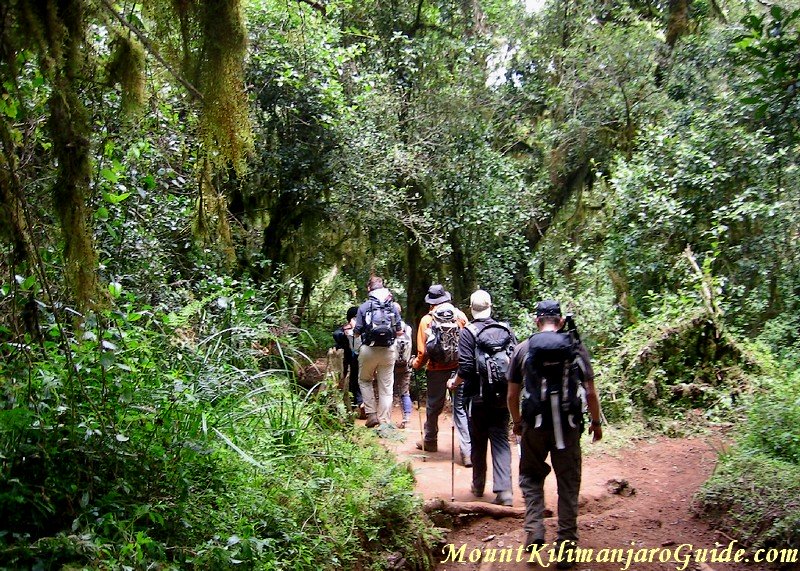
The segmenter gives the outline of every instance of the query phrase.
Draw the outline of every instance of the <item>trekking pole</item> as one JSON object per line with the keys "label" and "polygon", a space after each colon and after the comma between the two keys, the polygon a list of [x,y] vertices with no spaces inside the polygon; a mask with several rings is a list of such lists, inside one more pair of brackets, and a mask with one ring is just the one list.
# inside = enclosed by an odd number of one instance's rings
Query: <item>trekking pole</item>
{"label": "trekking pole", "polygon": [[455,459],[455,427],[454,416],[451,423],[451,502],[455,502],[454,489],[454,481]]}
{"label": "trekking pole", "polygon": [[422,417],[421,400],[421,391],[419,388],[419,380],[416,370],[413,374],[414,376],[415,385],[417,392],[417,398],[418,410],[419,424],[420,434],[422,446],[422,461],[426,462],[427,457],[425,448],[424,429]]}
{"label": "trekking pole", "polygon": [[451,502],[455,500],[454,490],[455,468],[455,416],[456,412],[455,407],[455,393],[452,389],[448,391],[450,397],[452,409],[451,410]]}

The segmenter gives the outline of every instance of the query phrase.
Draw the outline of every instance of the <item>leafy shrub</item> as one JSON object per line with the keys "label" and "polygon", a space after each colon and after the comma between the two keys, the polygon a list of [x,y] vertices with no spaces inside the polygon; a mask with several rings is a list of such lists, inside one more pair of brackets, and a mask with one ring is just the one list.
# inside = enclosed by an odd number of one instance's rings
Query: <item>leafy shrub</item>
{"label": "leafy shrub", "polygon": [[386,555],[398,550],[419,567],[430,567],[427,536],[410,474],[373,440],[363,436],[341,409],[328,404],[340,395],[298,393],[291,374],[297,337],[291,328],[257,319],[239,289],[220,284],[215,296],[212,285],[199,302],[168,315],[129,307],[86,319],[76,334],[54,322],[41,348],[4,344],[3,352],[18,352],[0,366],[0,567],[79,565],[110,567],[220,568],[307,569],[380,566]]}
{"label": "leafy shrub", "polygon": [[732,419],[741,412],[742,394],[747,391],[748,382],[746,372],[758,367],[743,346],[732,334],[719,331],[716,324],[692,296],[665,296],[659,311],[629,328],[623,336],[617,351],[609,355],[605,376],[612,406],[605,406],[607,417],[624,418],[640,410],[645,414],[651,423],[661,417],[678,418],[690,409],[700,409],[707,419]]}
{"label": "leafy shrub", "polygon": [[785,362],[787,367],[794,369],[800,367],[800,339],[796,333],[800,328],[800,313],[795,310],[790,310],[777,317],[766,321],[758,339],[770,348],[777,358]]}
{"label": "leafy shrub", "polygon": [[779,547],[783,548],[800,547],[800,466],[749,450],[745,447],[738,447],[722,457],[715,473],[704,485],[695,498],[695,510],[701,515],[714,521],[716,526],[728,532],[744,544],[757,548]]}
{"label": "leafy shrub", "polygon": [[771,379],[763,383],[760,391],[755,395],[752,407],[738,444],[731,452],[722,456],[718,469],[698,494],[696,500],[698,512],[719,521],[743,543],[758,547],[800,547],[800,436],[797,429],[800,424],[800,375],[796,371],[791,377]]}
{"label": "leafy shrub", "polygon": [[744,442],[747,447],[772,458],[800,466],[800,394],[800,372],[796,371],[789,377],[784,379],[771,379],[764,383],[755,399],[751,409]]}

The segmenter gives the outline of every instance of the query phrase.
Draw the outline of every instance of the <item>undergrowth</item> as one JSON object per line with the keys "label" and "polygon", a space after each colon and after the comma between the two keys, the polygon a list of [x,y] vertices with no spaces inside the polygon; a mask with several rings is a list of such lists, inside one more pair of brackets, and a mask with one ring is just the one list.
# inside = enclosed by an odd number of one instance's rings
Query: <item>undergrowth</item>
{"label": "undergrowth", "polygon": [[745,544],[758,548],[781,547],[800,548],[800,426],[800,375],[796,372],[786,378],[775,378],[764,382],[755,398],[754,403],[736,446],[721,456],[718,468],[694,499],[698,513],[713,519],[721,527]]}
{"label": "undergrowth", "polygon": [[409,568],[430,568],[430,532],[413,491],[413,476],[345,414],[338,394],[302,391],[293,382],[294,361],[304,359],[293,345],[294,333],[271,319],[256,324],[231,308],[245,301],[233,294],[225,299],[203,299],[184,313],[166,315],[147,307],[137,311],[127,308],[86,318],[75,331],[51,319],[43,344],[3,343],[0,369],[0,566],[13,568],[79,566],[106,568],[293,569],[385,568],[388,558],[405,557]]}
{"label": "undergrowth", "polygon": [[760,364],[748,346],[710,317],[705,310],[690,300],[665,302],[660,311],[630,327],[621,338],[618,347],[606,353],[606,359],[599,369],[599,388],[602,392],[603,408],[608,420],[629,420],[634,417],[650,428],[674,435],[674,420],[686,425],[736,421],[741,416],[751,388],[750,377]]}

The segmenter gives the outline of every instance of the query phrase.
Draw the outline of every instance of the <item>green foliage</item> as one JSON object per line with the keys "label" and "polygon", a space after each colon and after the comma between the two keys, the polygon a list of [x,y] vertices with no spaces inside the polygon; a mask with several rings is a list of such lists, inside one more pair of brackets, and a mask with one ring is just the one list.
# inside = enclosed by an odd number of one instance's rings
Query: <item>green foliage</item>
{"label": "green foliage", "polygon": [[781,461],[800,466],[800,434],[797,429],[800,418],[800,373],[796,371],[784,378],[770,379],[763,383],[756,395],[749,414],[748,426],[742,441],[745,447]]}
{"label": "green foliage", "polygon": [[[64,354],[59,343],[66,330],[54,322],[41,349],[5,343],[0,350],[9,355],[19,350],[38,361],[36,369],[28,369],[25,359],[4,360],[1,371],[0,436],[3,451],[0,493],[0,564],[17,567],[44,563],[135,567],[162,564],[170,568],[231,568],[241,563],[263,569],[284,568],[288,560],[297,569],[350,567],[355,561],[376,566],[393,549],[417,554],[419,565],[428,565],[427,538],[409,470],[396,464],[378,443],[355,430],[342,411],[329,405],[336,395],[324,393],[299,396],[289,378],[295,335],[278,324],[252,323],[254,292],[217,290],[190,309],[167,317],[129,304],[106,315],[86,318],[78,336],[66,336],[71,350]],[[265,365],[283,362],[282,369],[261,369]],[[267,344],[271,351],[252,349]]]}
{"label": "green foliage", "polygon": [[766,345],[773,354],[781,361],[788,370],[798,370],[800,366],[800,339],[796,333],[800,328],[800,315],[794,311],[790,311],[781,314],[765,323],[757,339]]}
{"label": "green foliage", "polygon": [[653,300],[662,304],[647,311],[652,314],[626,330],[615,350],[608,355],[602,377],[608,381],[602,385],[608,396],[603,404],[607,416],[611,418],[626,418],[641,411],[649,423],[685,417],[693,408],[708,421],[731,420],[741,414],[744,394],[749,393],[749,374],[757,370],[758,365],[739,341],[729,333],[719,332],[713,319],[695,296],[686,294],[682,296],[662,297]]}
{"label": "green foliage", "polygon": [[767,547],[796,548],[800,545],[800,505],[797,500],[800,495],[800,467],[796,464],[777,460],[769,456],[737,447],[724,454],[716,471],[695,498],[696,510],[747,545],[757,548]]}
{"label": "green foliage", "polygon": [[[730,126],[723,114],[705,113],[683,118],[644,135],[638,151],[631,160],[619,164],[613,181],[616,191],[615,217],[609,250],[610,263],[624,278],[626,293],[630,301],[646,299],[649,291],[678,291],[683,279],[681,267],[673,262],[688,244],[696,251],[712,256],[714,273],[721,275],[726,299],[731,306],[742,308],[732,316],[735,323],[745,326],[753,325],[768,306],[779,301],[769,292],[775,280],[784,281],[780,271],[767,278],[763,267],[779,268],[786,252],[785,233],[793,226],[793,209],[779,189],[781,154],[769,152],[770,140],[759,133],[752,133]],[[776,242],[770,242],[765,236],[775,237]]]}
{"label": "green foliage", "polygon": [[768,13],[756,14],[752,13],[743,18],[741,23],[746,30],[736,40],[732,51],[742,62],[752,70],[753,79],[750,84],[750,94],[742,98],[742,103],[754,107],[754,117],[758,120],[763,120],[777,132],[786,132],[790,138],[796,137],[796,121],[785,121],[787,115],[793,115],[796,119],[798,111],[797,96],[800,89],[800,60],[798,60],[798,42],[800,38],[800,10],[788,10],[778,5],[772,5]]}
{"label": "green foliage", "polygon": [[736,446],[722,456],[720,466],[698,494],[696,501],[700,513],[721,522],[724,527],[747,544],[757,547],[800,547],[800,439],[797,428],[800,417],[800,375],[796,373],[767,378],[752,398],[753,403],[747,421]]}

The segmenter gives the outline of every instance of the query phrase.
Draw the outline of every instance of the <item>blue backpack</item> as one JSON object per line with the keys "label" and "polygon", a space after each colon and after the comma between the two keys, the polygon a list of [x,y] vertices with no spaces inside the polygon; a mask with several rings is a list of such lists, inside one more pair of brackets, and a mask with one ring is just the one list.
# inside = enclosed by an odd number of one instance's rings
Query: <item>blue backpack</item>
{"label": "blue backpack", "polygon": [[393,301],[389,299],[382,302],[374,298],[370,300],[370,307],[365,316],[365,329],[362,335],[363,344],[370,346],[387,347],[392,346],[395,340],[396,330],[397,325],[395,315]]}

